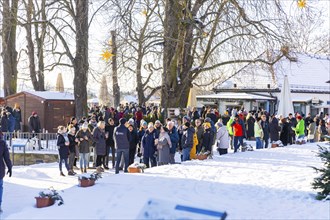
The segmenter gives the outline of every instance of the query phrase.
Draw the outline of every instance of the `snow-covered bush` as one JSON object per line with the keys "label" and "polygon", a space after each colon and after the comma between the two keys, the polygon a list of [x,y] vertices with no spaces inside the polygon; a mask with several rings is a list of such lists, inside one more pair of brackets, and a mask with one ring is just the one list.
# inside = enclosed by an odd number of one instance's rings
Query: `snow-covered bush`
{"label": "snow-covered bush", "polygon": [[141,169],[141,170],[143,173],[145,168],[146,170],[146,165],[144,163],[140,163],[136,162],[132,164],[128,167],[138,168]]}
{"label": "snow-covered bush", "polygon": [[102,178],[102,177],[101,173],[95,172],[94,172],[90,174],[89,173],[85,173],[78,176],[78,178],[79,180],[86,179],[97,181],[98,179]]}
{"label": "snow-covered bush", "polygon": [[57,191],[52,187],[51,187],[47,190],[39,192],[39,197],[42,198],[49,198],[53,200],[55,202],[59,201],[58,202],[58,206],[62,205],[63,203],[64,205],[64,201],[63,199]]}

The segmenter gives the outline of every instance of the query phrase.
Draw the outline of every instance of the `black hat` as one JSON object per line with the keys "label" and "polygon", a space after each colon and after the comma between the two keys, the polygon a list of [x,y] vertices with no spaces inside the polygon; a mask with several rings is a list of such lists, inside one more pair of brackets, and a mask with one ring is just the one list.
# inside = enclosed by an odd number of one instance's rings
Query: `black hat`
{"label": "black hat", "polygon": [[121,118],[119,121],[120,124],[122,125],[126,123],[128,121],[124,118]]}

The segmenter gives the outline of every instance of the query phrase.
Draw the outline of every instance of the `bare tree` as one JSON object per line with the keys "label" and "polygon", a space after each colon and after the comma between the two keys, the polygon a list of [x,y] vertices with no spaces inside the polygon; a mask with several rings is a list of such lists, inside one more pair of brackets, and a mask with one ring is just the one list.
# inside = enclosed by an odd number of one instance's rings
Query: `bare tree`
{"label": "bare tree", "polygon": [[[218,70],[222,67],[228,65],[261,62],[271,65],[278,61],[281,57],[288,55],[288,40],[279,30],[288,22],[282,11],[275,13],[271,10],[278,8],[279,1],[272,2],[263,0],[259,1],[253,1],[247,0],[243,1],[229,0],[216,1],[204,0],[182,0],[178,1],[170,0],[165,0],[165,7],[164,38],[165,43],[164,48],[164,68],[162,80],[162,96],[161,105],[165,107],[175,107],[179,106],[183,107],[186,105],[190,87],[194,81],[205,72],[214,70]],[[278,55],[271,60],[267,60],[267,57],[261,56],[268,48],[278,50]]]}
{"label": "bare tree", "polygon": [[[74,71],[74,78],[73,82],[74,88],[75,105],[76,109],[76,116],[80,118],[87,115],[87,92],[88,72],[89,68],[88,55],[88,41],[89,19],[88,20],[89,0],[76,0],[74,5],[72,1],[66,0],[62,0],[57,2],[60,6],[55,10],[63,10],[68,14],[65,16],[70,16],[74,23],[74,26],[60,16],[56,17],[60,22],[64,23],[64,26],[55,26],[49,19],[47,24],[52,28],[56,35],[61,41],[65,51],[64,53],[60,53],[60,59],[64,54],[68,57],[72,65],[67,64],[59,62],[58,61],[57,65],[63,65],[72,66]],[[70,46],[69,41],[64,35],[66,33],[61,31],[65,28],[67,28],[74,34],[75,40],[75,50]]]}
{"label": "bare tree", "polygon": [[17,87],[17,61],[16,40],[17,18],[18,0],[3,0],[2,7],[2,16],[3,20],[2,27],[2,53],[1,53],[3,60],[4,87],[4,95],[6,96],[11,95],[16,93]]}
{"label": "bare tree", "polygon": [[111,54],[115,55],[112,58],[112,76],[113,88],[112,88],[114,100],[114,106],[119,106],[120,102],[120,89],[118,81],[118,77],[117,70],[118,69],[117,64],[117,44],[116,35],[116,31],[111,31],[111,53]]}
{"label": "bare tree", "polygon": [[[37,1],[33,2],[33,0],[25,0],[24,3],[26,10],[26,20],[22,24],[26,31],[27,47],[27,52],[29,59],[29,68],[31,81],[33,86],[34,90],[39,91],[45,91],[44,73],[45,69],[44,58],[44,49],[45,37],[47,32],[46,27],[46,0]],[[37,51],[37,62],[35,58],[35,47]],[[40,8],[38,3],[41,3]]]}
{"label": "bare tree", "polygon": [[160,20],[159,10],[162,4],[160,0],[147,0],[141,1],[119,0],[111,0],[107,7],[107,11],[110,10],[114,16],[110,18],[111,20],[110,25],[116,27],[118,39],[118,49],[117,58],[120,59],[121,66],[120,64],[121,71],[133,76],[136,80],[136,90],[140,104],[144,103],[160,89],[159,81],[156,83],[150,83],[156,78],[160,79],[160,76],[162,69],[161,63],[156,62],[157,59],[161,60],[161,47],[163,40],[161,37]]}

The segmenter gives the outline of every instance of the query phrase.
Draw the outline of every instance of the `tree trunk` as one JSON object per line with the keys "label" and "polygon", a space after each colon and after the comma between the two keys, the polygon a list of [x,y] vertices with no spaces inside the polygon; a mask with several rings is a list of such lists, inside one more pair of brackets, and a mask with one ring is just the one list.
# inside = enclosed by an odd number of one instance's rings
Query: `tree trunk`
{"label": "tree trunk", "polygon": [[10,5],[10,0],[4,0],[2,6],[3,13],[2,14],[3,23],[2,26],[2,48],[3,66],[4,82],[3,86],[4,90],[4,95],[6,96],[11,95],[16,93],[17,89],[17,62],[16,39],[17,15],[18,0],[12,0]]}
{"label": "tree trunk", "polygon": [[120,102],[120,88],[118,84],[117,67],[117,52],[116,37],[116,33],[115,31],[111,31],[112,41],[112,54],[114,54],[114,56],[112,56],[112,72],[113,88],[114,106],[115,107],[119,106]]}
{"label": "tree trunk", "polygon": [[[39,38],[39,25],[38,21],[32,24],[32,16],[36,16],[36,13],[40,12],[35,12],[33,0],[28,0],[28,3],[24,2],[26,9],[27,22],[24,26],[26,30],[27,47],[28,51],[29,65],[30,76],[33,87],[35,91],[45,91],[44,80],[44,76],[43,45],[43,41],[46,30],[46,23],[44,22],[41,23],[42,26],[41,35]],[[42,4],[40,13],[42,14],[42,20],[44,21],[46,20],[45,11],[45,0],[42,0]],[[34,37],[35,35],[36,42],[38,62],[38,72],[36,69],[35,48]],[[32,33],[32,26],[34,26],[34,36]]]}
{"label": "tree trunk", "polygon": [[33,39],[32,34],[32,22],[33,4],[32,0],[28,0],[28,4],[26,6],[27,23],[24,26],[26,30],[27,47],[29,62],[29,68],[31,81],[33,86],[34,90],[38,91],[38,86],[39,88],[38,81],[38,80],[36,76],[35,61],[34,55],[35,55]]}
{"label": "tree trunk", "polygon": [[[41,25],[41,32],[39,37],[38,32],[38,28],[37,23],[35,26],[37,42],[37,48],[38,66],[38,70],[37,74],[38,78],[38,91],[45,91],[44,72],[44,50],[43,48],[45,36],[47,31],[46,28],[47,26],[45,22],[43,22]],[[45,3],[46,5],[46,0],[42,0],[41,5],[41,17],[42,21],[45,21],[47,20],[46,13],[46,8]]]}
{"label": "tree trunk", "polygon": [[89,31],[88,22],[88,14],[89,0],[76,0],[76,15],[75,19],[76,31],[76,54],[75,58],[73,62],[74,68],[74,82],[73,80],[74,88],[74,92],[76,112],[76,117],[80,118],[87,115],[87,92],[88,72],[89,68],[88,57],[88,29]]}
{"label": "tree trunk", "polygon": [[193,28],[192,24],[180,22],[180,21],[188,19],[196,13],[198,9],[194,7],[192,11],[192,15],[188,15],[187,9],[191,12],[191,1],[187,0],[182,4],[175,0],[166,0],[165,10],[164,33],[165,42],[164,47],[164,70],[162,78],[161,100],[161,104],[163,108],[174,107],[186,107],[190,88],[192,84],[192,77],[190,72],[193,62],[191,54],[191,49],[193,42]]}
{"label": "tree trunk", "polygon": [[140,43],[139,47],[137,63],[136,75],[137,85],[136,89],[138,97],[138,101],[140,105],[144,104],[145,101],[144,88],[142,81],[142,56],[141,47],[140,49],[141,44]]}

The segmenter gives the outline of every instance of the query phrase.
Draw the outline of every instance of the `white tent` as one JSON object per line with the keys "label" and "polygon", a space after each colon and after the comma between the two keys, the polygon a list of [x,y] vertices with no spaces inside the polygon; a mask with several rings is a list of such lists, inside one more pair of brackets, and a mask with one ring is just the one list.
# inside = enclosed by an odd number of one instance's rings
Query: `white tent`
{"label": "white tent", "polygon": [[283,84],[282,84],[280,97],[279,98],[279,104],[277,114],[279,115],[283,115],[281,116],[286,117],[290,114],[288,113],[294,113],[293,104],[291,96],[290,83],[289,85],[288,77],[289,76],[285,75]]}

